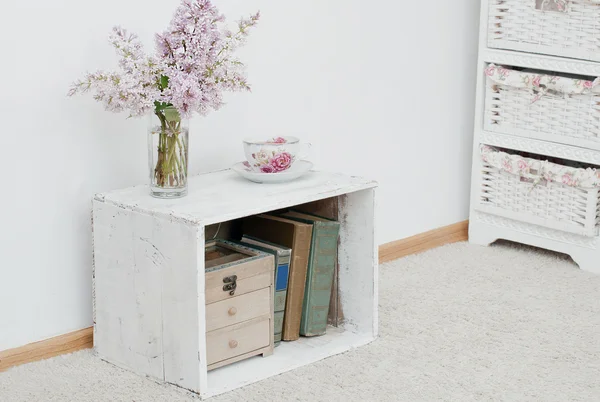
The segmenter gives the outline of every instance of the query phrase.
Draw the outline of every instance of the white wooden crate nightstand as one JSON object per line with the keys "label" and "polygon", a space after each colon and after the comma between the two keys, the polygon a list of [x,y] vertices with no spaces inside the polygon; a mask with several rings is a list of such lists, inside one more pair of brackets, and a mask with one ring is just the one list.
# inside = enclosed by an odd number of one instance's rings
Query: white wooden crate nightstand
{"label": "white wooden crate nightstand", "polygon": [[[283,184],[260,185],[246,181],[228,170],[191,177],[189,181],[189,196],[175,200],[163,200],[150,197],[146,185],[97,195],[93,202],[94,260],[94,344],[97,354],[107,361],[134,371],[196,392],[205,398],[290,370],[371,342],[378,336],[378,258],[374,230],[375,196],[376,182],[340,174],[312,172],[299,180]],[[337,327],[330,326],[324,336],[283,343],[269,357],[256,357],[208,372],[206,355],[205,284],[204,264],[205,234],[222,222],[219,238],[223,233],[234,233],[237,220],[247,216],[292,207],[330,215],[341,222],[338,256],[338,275],[335,282],[338,303],[330,308],[330,319]]]}

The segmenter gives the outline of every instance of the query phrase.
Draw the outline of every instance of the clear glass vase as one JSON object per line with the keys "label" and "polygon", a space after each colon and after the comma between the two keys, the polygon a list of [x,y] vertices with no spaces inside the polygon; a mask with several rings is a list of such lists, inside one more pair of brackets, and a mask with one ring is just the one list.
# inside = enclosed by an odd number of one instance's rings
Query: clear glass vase
{"label": "clear glass vase", "polygon": [[150,191],[152,196],[160,198],[175,198],[182,197],[187,194],[188,172],[188,152],[189,120],[181,117],[174,107],[167,107],[148,115],[148,153],[150,184]]}

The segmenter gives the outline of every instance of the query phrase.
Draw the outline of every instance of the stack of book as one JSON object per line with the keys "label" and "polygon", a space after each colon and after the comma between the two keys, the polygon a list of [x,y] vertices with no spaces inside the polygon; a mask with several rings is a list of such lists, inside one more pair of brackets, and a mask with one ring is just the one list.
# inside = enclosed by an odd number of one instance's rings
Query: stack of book
{"label": "stack of book", "polygon": [[274,326],[275,342],[297,340],[301,336],[318,336],[326,333],[331,296],[337,258],[337,250],[339,230],[339,222],[329,219],[296,211],[290,211],[276,215],[265,214],[245,218],[243,222],[243,235],[241,243],[248,247],[252,247],[275,256],[275,310]]}

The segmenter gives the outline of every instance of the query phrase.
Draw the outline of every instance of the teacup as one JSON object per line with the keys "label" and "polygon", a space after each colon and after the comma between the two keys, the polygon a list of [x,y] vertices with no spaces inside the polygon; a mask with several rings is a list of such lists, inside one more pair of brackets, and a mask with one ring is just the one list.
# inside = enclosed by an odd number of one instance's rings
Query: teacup
{"label": "teacup", "polygon": [[277,173],[285,171],[291,168],[296,161],[306,157],[311,146],[309,143],[300,143],[299,139],[291,136],[285,137],[276,137],[268,140],[246,139],[243,141],[245,154],[247,162],[244,164],[254,171],[265,173]]}

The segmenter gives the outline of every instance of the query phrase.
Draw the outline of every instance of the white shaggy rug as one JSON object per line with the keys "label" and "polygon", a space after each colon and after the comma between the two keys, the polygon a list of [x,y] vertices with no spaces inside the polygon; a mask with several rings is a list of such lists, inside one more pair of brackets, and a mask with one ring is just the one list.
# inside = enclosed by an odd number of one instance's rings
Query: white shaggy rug
{"label": "white shaggy rug", "polygon": [[[380,278],[381,338],[367,346],[211,399],[216,402],[231,401],[445,401],[600,401],[600,277],[581,271],[566,257],[533,249],[504,244],[486,248],[458,243],[383,265]],[[86,350],[70,355],[17,367],[0,374],[0,402],[23,401],[167,401],[194,401],[194,395],[173,386],[156,383],[101,361]]]}

